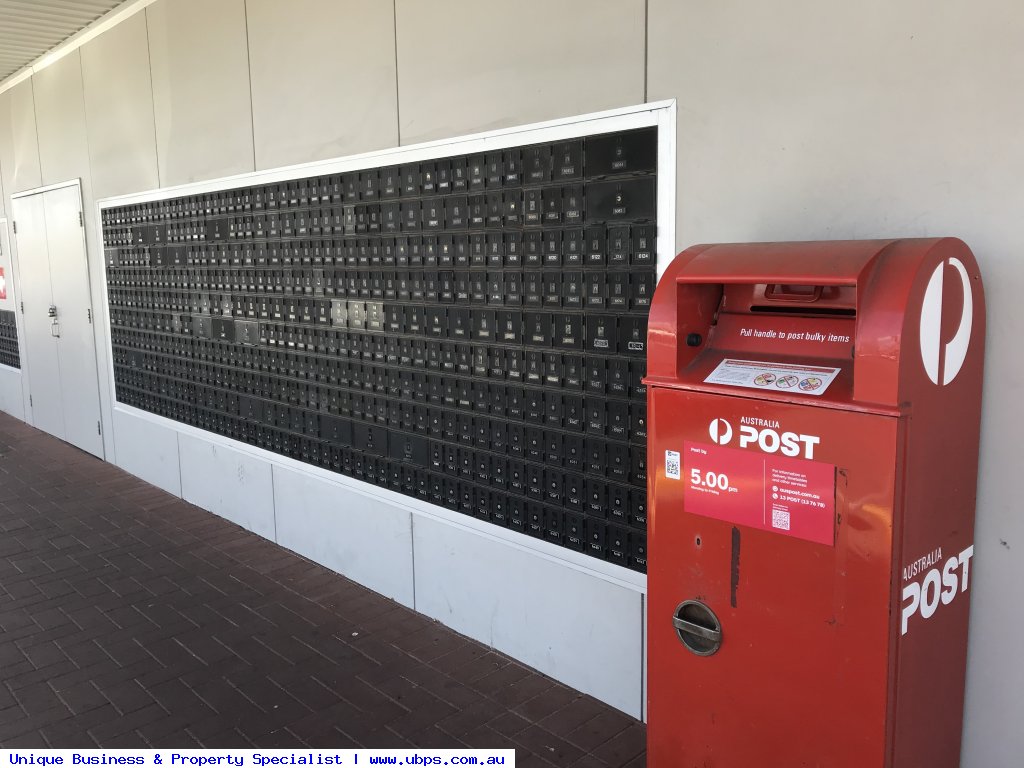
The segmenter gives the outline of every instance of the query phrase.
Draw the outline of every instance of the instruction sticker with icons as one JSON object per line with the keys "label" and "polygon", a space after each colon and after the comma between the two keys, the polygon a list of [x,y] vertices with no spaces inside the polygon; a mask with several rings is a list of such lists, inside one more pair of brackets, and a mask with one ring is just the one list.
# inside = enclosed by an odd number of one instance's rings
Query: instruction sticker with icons
{"label": "instruction sticker with icons", "polygon": [[716,384],[762,390],[821,396],[840,372],[840,368],[794,364],[732,359],[726,358],[705,378],[704,383]]}

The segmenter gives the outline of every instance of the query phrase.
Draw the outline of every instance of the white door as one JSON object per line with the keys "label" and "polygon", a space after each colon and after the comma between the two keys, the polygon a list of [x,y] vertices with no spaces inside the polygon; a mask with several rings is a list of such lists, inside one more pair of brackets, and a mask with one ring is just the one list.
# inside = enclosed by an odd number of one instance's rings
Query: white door
{"label": "white door", "polygon": [[12,201],[21,272],[21,287],[25,305],[24,314],[32,424],[82,449],[101,457],[103,452],[92,308],[79,185],[75,183],[16,197]]}
{"label": "white door", "polygon": [[44,203],[52,289],[58,329],[58,349],[61,374],[61,390],[65,431],[65,440],[98,456],[103,457],[102,437],[100,433],[100,404],[90,285],[84,231],[80,187],[76,185],[57,189],[44,193]]}
{"label": "white door", "polygon": [[51,281],[43,195],[12,199],[12,210],[19,255],[25,346],[21,354],[31,362],[28,367],[31,404],[28,421],[38,428],[63,439],[65,434],[60,369],[57,344],[49,315],[52,299]]}

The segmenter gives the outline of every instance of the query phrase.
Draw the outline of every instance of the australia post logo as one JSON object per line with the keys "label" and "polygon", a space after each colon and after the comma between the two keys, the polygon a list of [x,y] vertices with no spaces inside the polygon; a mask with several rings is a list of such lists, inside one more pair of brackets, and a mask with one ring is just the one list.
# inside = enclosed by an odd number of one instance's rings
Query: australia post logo
{"label": "australia post logo", "polygon": [[[741,417],[738,427],[737,444],[740,448],[755,446],[765,453],[773,454],[779,453],[785,456],[813,459],[815,446],[820,445],[821,437],[782,430],[778,421],[753,417]],[[709,436],[714,443],[725,446],[732,442],[734,435],[734,429],[731,423],[723,418],[715,418],[709,424]]]}
{"label": "australia post logo", "polygon": [[[930,380],[936,385],[946,385],[952,382],[960,371],[967,355],[971,339],[973,316],[973,296],[971,284],[966,268],[958,258],[951,257],[938,265],[933,272],[927,285],[922,303],[920,323],[920,347],[923,365]],[[942,342],[944,316],[944,298],[949,292],[944,284],[947,267],[951,267],[957,274],[962,290],[962,306],[957,328],[952,338],[946,343]]]}
{"label": "australia post logo", "polygon": [[931,618],[940,608],[953,602],[959,594],[966,592],[969,586],[970,566],[975,548],[971,545],[946,558],[941,547],[904,566],[902,570],[904,585],[902,592],[903,601],[901,609],[901,635],[906,635],[915,616],[919,616],[924,620]]}

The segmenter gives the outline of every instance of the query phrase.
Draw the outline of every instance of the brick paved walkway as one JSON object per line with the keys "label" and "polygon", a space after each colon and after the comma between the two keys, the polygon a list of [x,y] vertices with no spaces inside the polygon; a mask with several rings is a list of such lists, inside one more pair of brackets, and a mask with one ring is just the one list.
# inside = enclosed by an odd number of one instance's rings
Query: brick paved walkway
{"label": "brick paved walkway", "polygon": [[251,746],[276,747],[515,747],[519,766],[643,766],[645,729],[636,721],[311,562],[193,506],[0,413],[0,747],[188,747]]}

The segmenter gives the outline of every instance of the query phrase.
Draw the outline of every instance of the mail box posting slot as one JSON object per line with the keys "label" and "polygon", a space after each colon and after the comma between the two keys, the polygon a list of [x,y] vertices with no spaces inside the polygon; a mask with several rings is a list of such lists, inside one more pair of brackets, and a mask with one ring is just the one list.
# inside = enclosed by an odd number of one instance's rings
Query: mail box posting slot
{"label": "mail box posting slot", "polygon": [[823,765],[844,768],[958,766],[971,575],[985,321],[983,288],[974,256],[959,239],[697,246],[680,254],[659,282],[650,313],[648,376],[649,538],[649,766],[763,765]]}

